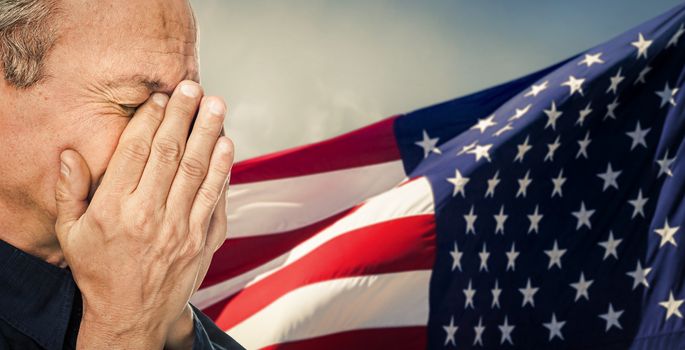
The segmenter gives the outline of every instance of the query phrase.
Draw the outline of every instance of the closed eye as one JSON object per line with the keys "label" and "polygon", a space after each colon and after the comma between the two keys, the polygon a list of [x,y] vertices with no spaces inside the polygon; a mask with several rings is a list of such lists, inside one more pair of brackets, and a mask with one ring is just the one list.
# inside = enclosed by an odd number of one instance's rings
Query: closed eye
{"label": "closed eye", "polygon": [[119,105],[126,115],[130,117],[134,115],[137,110],[140,106],[142,104],[119,104]]}

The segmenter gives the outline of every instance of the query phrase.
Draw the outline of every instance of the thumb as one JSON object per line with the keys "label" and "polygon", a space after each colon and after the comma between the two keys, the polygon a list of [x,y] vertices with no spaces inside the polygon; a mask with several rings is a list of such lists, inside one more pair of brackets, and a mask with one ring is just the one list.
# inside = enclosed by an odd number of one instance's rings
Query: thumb
{"label": "thumb", "polygon": [[67,232],[76,220],[78,220],[86,211],[88,204],[87,200],[90,187],[90,171],[85,161],[80,154],[72,150],[66,150],[61,153],[60,158],[61,162],[60,175],[56,185],[55,194],[57,213],[56,229],[58,237]]}

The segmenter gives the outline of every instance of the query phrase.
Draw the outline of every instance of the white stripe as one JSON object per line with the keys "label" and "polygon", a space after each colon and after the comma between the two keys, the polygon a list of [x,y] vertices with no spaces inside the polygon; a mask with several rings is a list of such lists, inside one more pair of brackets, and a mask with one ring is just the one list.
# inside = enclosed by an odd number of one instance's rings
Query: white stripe
{"label": "white stripe", "polygon": [[347,278],[326,281],[310,285],[291,291],[228,331],[231,336],[248,349],[257,349],[274,344],[305,339],[352,330],[362,329],[427,325],[429,310],[429,294],[430,270],[415,271]]}
{"label": "white stripe", "polygon": [[355,229],[400,218],[434,213],[433,197],[429,181],[422,177],[370,199],[351,214],[342,218],[338,221],[284,254],[254,269],[233,278],[200,290],[193,296],[192,301],[198,308],[205,308],[235,293],[241,289],[293,263],[328,241]]}
{"label": "white stripe", "polygon": [[351,207],[372,196],[387,190],[398,184],[405,176],[401,160],[304,176],[236,185],[231,186],[228,196],[228,214],[229,238],[233,238],[269,234],[283,232],[310,225]]}

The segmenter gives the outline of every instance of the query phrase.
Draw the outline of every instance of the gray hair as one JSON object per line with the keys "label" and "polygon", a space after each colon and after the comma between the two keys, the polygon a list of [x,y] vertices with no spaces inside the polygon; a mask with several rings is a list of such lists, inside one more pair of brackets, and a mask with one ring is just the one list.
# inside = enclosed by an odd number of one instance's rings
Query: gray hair
{"label": "gray hair", "polygon": [[56,39],[56,31],[50,23],[56,9],[56,0],[0,0],[0,60],[4,73],[4,78],[9,84],[19,88],[28,88],[40,81],[44,76],[43,68],[45,59]]}

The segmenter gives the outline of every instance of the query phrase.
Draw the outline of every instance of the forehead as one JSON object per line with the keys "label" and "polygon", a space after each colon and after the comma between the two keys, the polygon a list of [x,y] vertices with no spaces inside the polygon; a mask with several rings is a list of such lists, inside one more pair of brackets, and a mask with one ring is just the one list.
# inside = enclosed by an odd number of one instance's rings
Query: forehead
{"label": "forehead", "polygon": [[82,70],[93,78],[108,82],[125,82],[129,81],[142,84],[153,90],[169,92],[179,82],[185,79],[198,80],[197,35],[196,23],[189,4],[186,0],[64,0],[61,12],[64,18],[60,41],[73,50],[74,56],[82,55],[81,59],[76,58]]}

